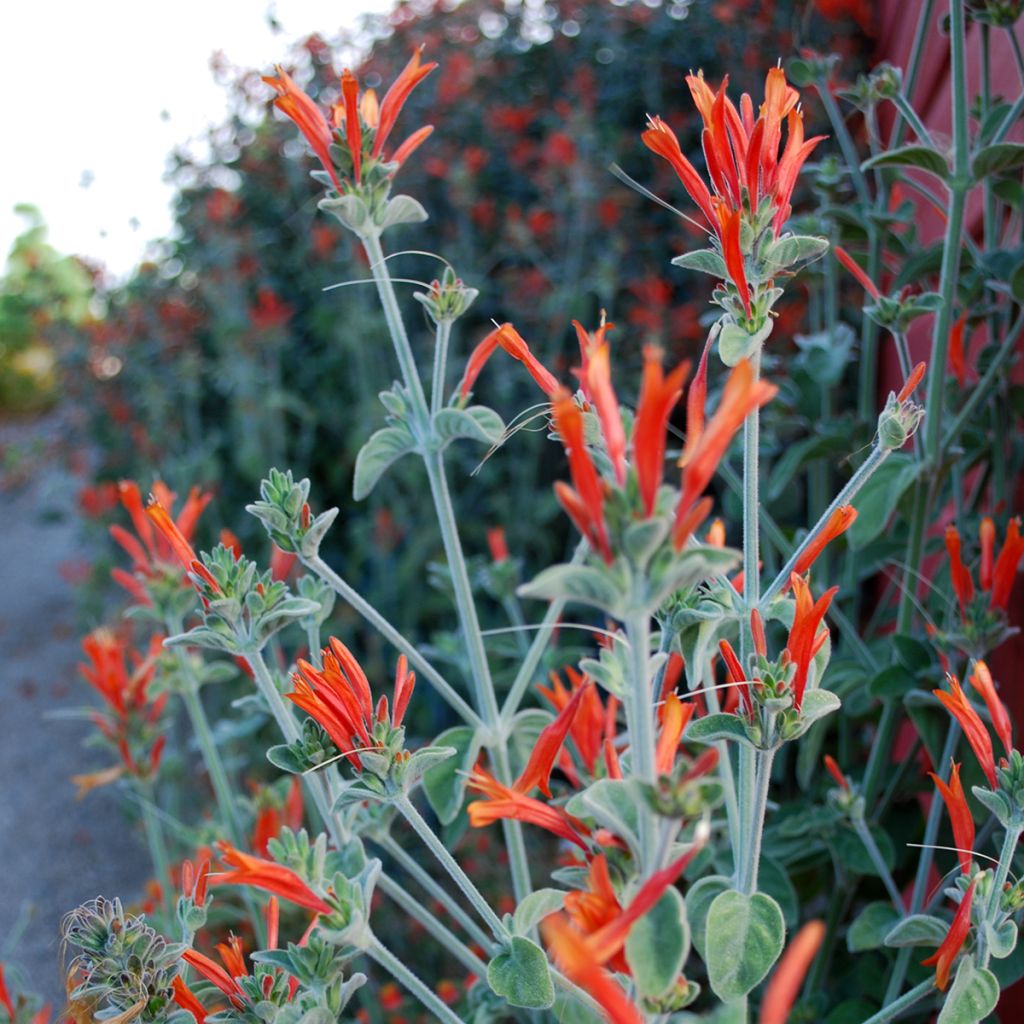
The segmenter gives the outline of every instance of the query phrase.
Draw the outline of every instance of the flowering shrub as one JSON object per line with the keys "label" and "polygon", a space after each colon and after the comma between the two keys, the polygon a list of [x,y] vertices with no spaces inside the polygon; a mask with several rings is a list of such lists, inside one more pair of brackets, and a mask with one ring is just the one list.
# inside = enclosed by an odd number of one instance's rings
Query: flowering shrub
{"label": "flowering shrub", "polygon": [[[889,66],[858,79],[842,96],[864,114],[870,153],[862,164],[833,90],[834,60],[807,51],[788,68],[768,67],[758,94],[739,96],[699,71],[686,79],[703,145],[684,148],[670,119],[654,111],[634,140],[674,170],[682,215],[701,214],[703,239],[672,262],[715,281],[696,366],[643,344],[638,387],[623,368],[630,332],[605,320],[573,321],[578,352],[568,373],[548,361],[546,344],[509,319],[463,350],[467,312],[482,300],[474,279],[447,265],[415,295],[428,337],[411,333],[382,238],[428,218],[424,205],[400,188],[445,125],[420,124],[409,97],[444,71],[417,48],[383,95],[343,69],[333,103],[317,103],[284,68],[265,80],[317,159],[318,207],[354,238],[377,291],[399,371],[353,464],[353,498],[366,499],[402,461],[416,464],[436,518],[446,561],[431,570],[459,625],[449,644],[427,646],[387,618],[336,568],[325,542],[344,529],[316,483],[270,468],[247,509],[274,547],[266,570],[229,531],[207,552],[191,543],[209,496],[194,490],[177,514],[169,488],[154,482],[148,504],[130,481],[116,492],[135,530],[114,529],[131,565],[118,570],[142,644],[133,655],[131,630],[90,636],[82,672],[108,705],[96,726],[120,761],[103,775],[134,789],[158,877],[146,919],[102,898],[68,915],[70,1005],[119,1020],[316,1021],[409,1009],[393,982],[432,1020],[715,1021],[888,1021],[909,1013],[947,1023],[985,1020],[1024,965],[1016,944],[1024,899],[1014,866],[1024,822],[1024,763],[997,686],[999,649],[1016,630],[1007,614],[1024,545],[1009,503],[1021,453],[1004,428],[1017,406],[1007,370],[1023,325],[1013,263],[997,247],[1016,224],[1024,146],[1005,140],[1024,107],[984,95],[968,119],[964,5],[951,2],[952,151],[940,150]],[[540,389],[538,419],[566,460],[553,496],[579,535],[563,558],[524,579],[503,533],[490,533],[491,565],[468,561],[450,486],[453,445],[505,457],[519,439],[474,392],[488,377],[516,375]],[[156,808],[169,770],[161,725],[181,698],[215,803],[210,816],[172,830]],[[942,241],[917,262],[912,189],[931,201],[936,188],[949,200]],[[392,650],[393,684],[365,664],[335,603],[364,619]],[[783,296],[811,273],[824,285],[808,313],[810,333],[787,338]],[[244,738],[266,755],[266,783],[254,798],[237,791],[244,767],[223,756]],[[868,293],[856,362],[852,329],[838,319],[841,270]],[[901,381],[876,408],[874,376],[881,342],[896,355]],[[805,131],[801,88],[822,97],[832,139]],[[508,614],[516,646],[499,647],[480,619],[486,602]],[[443,730],[411,729],[425,691],[444,706]],[[814,217],[795,214],[798,176],[812,176],[820,202]],[[969,195],[984,197],[984,250],[964,227]],[[211,724],[209,683],[243,694]],[[788,532],[773,518],[775,504],[802,507],[807,526]],[[502,835],[483,866],[471,842],[493,825]],[[850,385],[858,410],[837,418],[831,403]],[[522,492],[505,492],[506,519],[525,518]],[[978,566],[962,538],[980,517]],[[923,328],[928,358],[914,365],[910,346]],[[881,109],[893,119],[883,147],[878,126]],[[442,960],[420,952],[418,928]],[[893,567],[893,594],[875,578]]]}

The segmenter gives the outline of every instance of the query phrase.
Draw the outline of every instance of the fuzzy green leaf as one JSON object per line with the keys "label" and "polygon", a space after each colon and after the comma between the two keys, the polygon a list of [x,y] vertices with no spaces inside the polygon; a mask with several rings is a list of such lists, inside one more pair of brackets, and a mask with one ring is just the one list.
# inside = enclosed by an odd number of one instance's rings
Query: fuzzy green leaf
{"label": "fuzzy green leaf", "polygon": [[882,153],[865,161],[861,166],[864,170],[877,167],[896,166],[915,167],[926,171],[945,181],[948,177],[948,166],[944,157],[934,149],[920,145],[909,145]]}
{"label": "fuzzy green leaf", "polygon": [[625,955],[640,996],[657,998],[665,994],[674,984],[681,970],[689,948],[689,932],[683,898],[677,889],[670,887],[663,894],[657,903],[632,926],[625,947]]}
{"label": "fuzzy green leaf", "polygon": [[510,1005],[530,1009],[546,1009],[554,1003],[554,989],[546,955],[535,943],[521,936],[513,936],[505,949],[491,960],[487,969],[487,981],[493,991],[507,1001]]}
{"label": "fuzzy green leaf", "polygon": [[401,457],[415,450],[415,440],[409,430],[404,425],[383,428],[375,432],[360,450],[356,459],[353,484],[353,498],[358,501],[367,497],[390,466]]}
{"label": "fuzzy green leaf", "polygon": [[711,988],[721,1000],[730,1001],[741,999],[763,980],[782,951],[785,935],[785,928],[781,909],[772,898],[762,893],[746,896],[733,888],[719,894],[712,903],[707,916],[706,961]]}
{"label": "fuzzy green leaf", "polygon": [[999,1000],[1000,989],[998,981],[991,971],[976,966],[970,957],[964,957],[960,962],[951,987],[938,1017],[938,1024],[976,1024],[993,1012]]}

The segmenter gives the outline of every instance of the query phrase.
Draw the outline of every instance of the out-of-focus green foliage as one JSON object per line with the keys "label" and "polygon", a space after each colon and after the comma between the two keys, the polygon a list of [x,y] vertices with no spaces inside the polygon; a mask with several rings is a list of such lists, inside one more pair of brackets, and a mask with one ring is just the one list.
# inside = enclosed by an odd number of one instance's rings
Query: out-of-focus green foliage
{"label": "out-of-focus green foliage", "polygon": [[81,325],[88,315],[93,286],[90,275],[78,260],[60,254],[46,241],[46,229],[39,211],[29,206],[20,206],[15,209],[26,220],[26,229],[13,243],[0,283],[0,414],[25,413],[41,408],[52,399],[56,380],[56,360],[45,334],[54,324]]}

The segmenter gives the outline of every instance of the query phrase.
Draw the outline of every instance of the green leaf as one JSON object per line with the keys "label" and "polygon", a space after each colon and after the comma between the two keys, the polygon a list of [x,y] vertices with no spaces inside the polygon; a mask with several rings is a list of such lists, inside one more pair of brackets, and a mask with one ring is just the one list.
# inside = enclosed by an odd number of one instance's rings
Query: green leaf
{"label": "green leaf", "polygon": [[893,453],[876,471],[857,496],[856,503],[858,517],[846,533],[848,543],[851,550],[860,550],[877,537],[885,527],[903,494],[914,481],[918,473],[919,465],[909,454]]}
{"label": "green leaf", "polygon": [[976,154],[972,161],[972,171],[975,178],[979,179],[989,175],[999,175],[1024,165],[1024,144],[1013,142],[1002,142],[985,147]]}
{"label": "green leaf", "polygon": [[399,224],[425,222],[428,218],[428,214],[420,202],[408,195],[400,194],[391,198],[377,215],[376,219],[380,231]]}
{"label": "green leaf", "polygon": [[288,744],[281,744],[270,747],[266,753],[267,759],[278,768],[285,772],[300,775],[309,767],[299,755]]}
{"label": "green leaf", "polygon": [[505,430],[504,423],[498,413],[488,407],[477,405],[464,409],[448,408],[439,410],[433,417],[434,431],[443,448],[456,439],[463,438],[474,440],[489,446],[498,443]]}
{"label": "green leaf", "polygon": [[948,177],[948,166],[945,158],[935,150],[929,147],[920,145],[909,145],[882,153],[865,161],[861,166],[864,170],[876,167],[897,166],[915,167],[926,171],[945,181]]}
{"label": "green leaf", "polygon": [[318,207],[326,212],[331,213],[348,229],[361,236],[368,225],[370,218],[369,210],[366,204],[358,195],[349,194],[333,198],[326,198],[319,201]]}
{"label": "green leaf", "polygon": [[707,918],[706,962],[710,985],[717,996],[724,1001],[739,1000],[763,980],[783,949],[785,928],[781,909],[772,898],[762,893],[746,896],[733,888],[719,894],[712,903]]}
{"label": "green leaf", "polygon": [[988,926],[988,947],[993,957],[998,960],[1006,959],[1013,953],[1016,947],[1018,938],[1018,927],[1014,919],[1006,920],[999,928]]}
{"label": "green leaf", "polygon": [[623,597],[612,575],[603,567],[562,564],[545,569],[531,581],[517,588],[520,597],[553,600],[559,598],[595,607],[616,617],[621,609]]}
{"label": "green leaf", "polygon": [[707,917],[711,906],[717,896],[731,888],[731,882],[729,878],[719,875],[709,875],[698,880],[688,891],[685,903],[693,944],[701,958],[706,960]]}
{"label": "green leaf", "polygon": [[868,682],[868,692],[874,697],[882,699],[895,698],[901,698],[911,690],[915,688],[916,682],[915,678],[903,665],[890,665],[879,672]]}
{"label": "green leaf", "polygon": [[789,269],[800,263],[811,262],[823,256],[830,246],[828,240],[820,237],[795,235],[789,234],[780,238],[770,245],[765,256],[765,261],[780,269]]}
{"label": "green leaf", "polygon": [[721,280],[727,280],[728,274],[722,257],[717,251],[710,249],[701,249],[678,256],[671,260],[672,264],[684,269],[700,271]]}
{"label": "green leaf", "polygon": [[689,931],[683,899],[677,888],[668,887],[654,907],[632,925],[625,947],[625,955],[639,994],[644,997],[657,998],[668,992],[675,983],[682,969],[689,947]]}
{"label": "green leaf", "polygon": [[991,971],[976,966],[970,957],[964,957],[960,962],[950,989],[938,1017],[938,1024],[976,1024],[993,1012],[999,1000],[999,982]]}
{"label": "green leaf", "polygon": [[687,589],[715,575],[727,573],[739,564],[741,553],[731,548],[720,548],[700,544],[687,547],[663,560],[659,557],[651,564],[648,603],[658,607],[669,597],[677,591]]}
{"label": "green leaf", "polygon": [[418,749],[412,753],[402,772],[402,782],[406,789],[410,789],[420,781],[428,771],[434,770],[456,756],[459,752],[454,746],[438,745],[433,745]]}
{"label": "green leaf", "polygon": [[930,915],[914,914],[899,921],[890,930],[884,939],[884,944],[889,947],[922,946],[936,948],[944,941],[949,927],[948,923],[939,918]]}
{"label": "green leaf", "polygon": [[670,523],[667,517],[655,517],[631,523],[626,527],[623,536],[623,546],[630,559],[635,565],[643,567],[665,539],[669,531]]}
{"label": "green leaf", "polygon": [[632,780],[601,779],[593,783],[580,793],[572,797],[566,806],[568,813],[576,817],[591,818],[629,844],[635,851],[639,850],[637,805],[641,798]]}
{"label": "green leaf", "polygon": [[423,776],[422,788],[431,807],[443,825],[450,824],[456,817],[461,807],[467,779],[464,773],[470,771],[477,758],[483,741],[476,731],[469,726],[457,726],[444,731],[436,739],[435,746],[454,748],[454,756],[429,768]]}
{"label": "green leaf", "polygon": [[837,695],[828,690],[817,688],[808,690],[804,694],[800,715],[801,731],[795,735],[801,735],[816,721],[840,709],[841,702]]}
{"label": "green leaf", "polygon": [[762,328],[753,334],[748,333],[744,328],[731,321],[725,322],[719,335],[719,355],[726,366],[735,367],[742,359],[751,357],[771,333],[775,322],[769,317]]}
{"label": "green leaf", "polygon": [[890,902],[879,902],[868,903],[850,926],[847,932],[846,941],[849,952],[854,953],[875,949],[883,946],[895,923],[902,920]]}
{"label": "green leaf", "polygon": [[531,893],[525,897],[515,910],[513,918],[513,929],[516,934],[524,935],[534,928],[544,918],[562,909],[567,894],[565,891],[552,888],[541,888]]}
{"label": "green leaf", "polygon": [[[836,833],[834,840],[837,856],[848,869],[856,874],[877,876],[878,872],[860,837],[853,830],[841,830]],[[889,835],[876,825],[869,830],[878,847],[885,865],[892,871],[895,858],[894,848]]]}
{"label": "green leaf", "polygon": [[716,713],[691,721],[685,732],[685,740],[708,744],[723,740],[740,742],[753,747],[746,728],[742,720],[734,714]]}
{"label": "green leaf", "polygon": [[535,943],[521,936],[513,936],[505,949],[491,960],[487,969],[487,981],[493,991],[513,1006],[531,1009],[546,1009],[554,1003],[554,990],[546,955]]}
{"label": "green leaf", "polygon": [[404,455],[415,450],[415,440],[406,426],[402,425],[383,428],[375,432],[360,450],[356,459],[353,484],[353,496],[356,501],[361,500],[368,496],[382,476],[395,461]]}

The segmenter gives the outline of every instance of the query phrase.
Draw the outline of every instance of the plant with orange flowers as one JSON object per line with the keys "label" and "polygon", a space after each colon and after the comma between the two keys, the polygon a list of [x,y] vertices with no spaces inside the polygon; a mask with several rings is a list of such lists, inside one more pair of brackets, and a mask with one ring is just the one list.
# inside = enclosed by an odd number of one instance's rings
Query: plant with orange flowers
{"label": "plant with orange flowers", "polygon": [[[485,292],[448,263],[405,302],[383,241],[428,217],[419,199],[391,193],[405,162],[445,131],[420,126],[392,145],[422,82],[445,75],[417,49],[382,98],[343,69],[332,102],[309,96],[282,67],[265,80],[319,162],[320,210],[353,236],[383,312],[398,378],[379,380],[380,417],[353,462],[352,499],[364,501],[402,464],[420,483],[410,507],[432,509],[436,536],[410,604],[431,584],[449,604],[451,633],[412,636],[367,599],[343,553],[342,514],[323,487],[286,469],[270,468],[248,510],[270,539],[270,569],[227,530],[206,550],[193,544],[205,497],[196,490],[175,517],[171,492],[157,483],[147,503],[130,483],[119,490],[136,535],[115,531],[132,567],[117,574],[142,619],[168,637],[164,688],[183,697],[215,806],[208,821],[154,835],[160,931],[108,900],[85,906],[69,918],[71,1000],[94,1000],[101,1017],[223,1024],[325,1024],[353,1010],[396,1009],[395,984],[439,1022],[566,1021],[623,1024],[808,1020],[878,1024],[908,1016],[950,1024],[985,1020],[1018,967],[1017,939],[1024,902],[1015,860],[1024,825],[1024,767],[991,658],[1013,634],[1012,593],[1023,548],[1005,477],[1021,454],[1004,443],[992,478],[957,446],[975,445],[982,391],[972,390],[945,426],[946,381],[961,378],[968,285],[986,291],[986,328],[999,343],[975,387],[990,385],[1024,323],[1012,285],[990,287],[1001,261],[959,288],[966,196],[977,183],[987,204],[1015,202],[1005,177],[1024,160],[999,134],[1012,111],[993,106],[974,139],[966,134],[964,4],[950,2],[955,152],[948,166],[891,68],[880,68],[840,93],[865,111],[871,157],[863,168],[830,79],[835,63],[811,54],[765,72],[763,95],[734,98],[701,71],[687,76],[702,153],[688,152],[667,120],[652,114],[635,146],[667,161],[701,216],[702,241],[672,263],[715,278],[696,358],[683,360],[606,319],[564,321],[576,347],[569,367],[548,359],[552,346],[511,318],[465,341],[464,323]],[[487,523],[490,559],[469,556],[452,486],[463,452],[475,450],[484,467],[507,456],[530,421],[547,435],[566,468],[551,497],[577,535],[556,565],[514,556],[499,524]],[[950,196],[934,286],[924,261],[913,289],[890,271],[912,243],[891,192],[924,171]],[[88,677],[119,714],[142,712],[148,690],[121,665]],[[501,376],[532,382],[537,403],[513,422],[476,396]],[[821,290],[807,334],[788,338],[782,297],[807,283]],[[981,522],[978,570],[948,525],[949,584],[933,519]],[[854,329],[838,320],[841,270],[857,278],[862,362],[853,363]],[[867,269],[842,244],[857,240],[840,206],[848,186],[866,208]],[[224,759],[209,720],[212,706],[250,738],[225,737],[259,761]],[[495,888],[466,838],[500,830]],[[833,138],[805,130],[807,84],[818,92]],[[880,398],[872,365],[882,340],[898,372]],[[505,493],[508,515],[527,517],[532,494]],[[378,635],[385,655],[360,649],[356,620]],[[894,107],[892,137],[880,148],[879,106]],[[204,686],[217,678],[234,686],[227,709]],[[253,769],[267,784],[242,800],[238,783]],[[856,390],[858,414],[839,417],[832,402]],[[800,181],[812,178],[818,206],[802,214]],[[866,994],[859,980],[869,970],[885,980]],[[915,334],[933,317],[930,348]],[[998,555],[996,520],[1009,524]]]}

